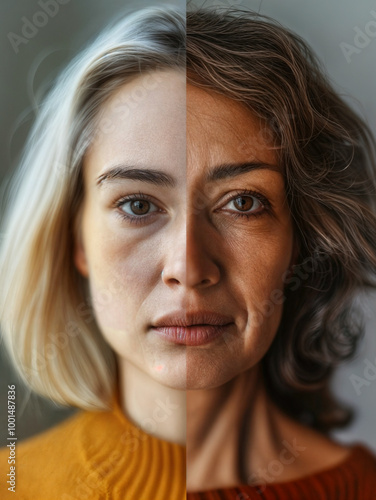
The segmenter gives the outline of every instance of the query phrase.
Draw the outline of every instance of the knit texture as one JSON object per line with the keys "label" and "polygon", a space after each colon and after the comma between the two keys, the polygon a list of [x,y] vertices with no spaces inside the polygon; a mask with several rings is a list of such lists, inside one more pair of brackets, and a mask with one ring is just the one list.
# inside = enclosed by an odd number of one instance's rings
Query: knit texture
{"label": "knit texture", "polygon": [[263,485],[255,486],[243,485],[231,488],[187,494],[187,500],[318,500],[376,500],[376,459],[366,448],[360,445],[356,445],[346,460],[336,466],[291,482],[282,483],[272,482]]}
{"label": "knit texture", "polygon": [[47,500],[186,500],[186,478],[185,447],[157,439],[139,429],[124,416],[119,406],[115,405],[113,412],[80,412],[50,430],[16,445],[16,493],[8,492],[7,475],[10,466],[7,462],[10,450],[4,448],[0,450],[0,499]]}
{"label": "knit texture", "polygon": [[138,428],[125,417],[116,403],[113,412],[81,412],[40,435],[16,444],[16,493],[8,492],[7,475],[9,471],[8,457],[10,452],[7,448],[0,450],[0,499],[13,498],[27,500],[206,500],[376,500],[376,458],[362,445],[354,446],[348,458],[334,467],[292,482],[282,483],[272,482],[258,486],[241,485],[231,488],[186,494],[186,473],[185,448],[153,437]]}

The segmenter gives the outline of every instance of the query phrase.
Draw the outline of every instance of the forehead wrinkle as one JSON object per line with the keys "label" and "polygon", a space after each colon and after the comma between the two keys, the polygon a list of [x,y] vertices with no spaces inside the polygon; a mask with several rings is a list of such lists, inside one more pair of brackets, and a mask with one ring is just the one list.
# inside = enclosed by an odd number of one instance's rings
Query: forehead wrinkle
{"label": "forehead wrinkle", "polygon": [[263,121],[244,105],[219,94],[187,85],[187,158],[188,174],[204,173],[210,168],[216,165],[255,162],[267,164],[274,164],[278,163],[276,148],[268,141],[269,135],[264,132],[267,126]]}
{"label": "forehead wrinkle", "polygon": [[216,159],[212,141],[205,134],[201,134],[199,142],[195,140],[195,137],[189,136],[187,142],[187,176],[190,177],[194,173],[196,174],[201,172],[204,173],[206,166],[215,163]]}

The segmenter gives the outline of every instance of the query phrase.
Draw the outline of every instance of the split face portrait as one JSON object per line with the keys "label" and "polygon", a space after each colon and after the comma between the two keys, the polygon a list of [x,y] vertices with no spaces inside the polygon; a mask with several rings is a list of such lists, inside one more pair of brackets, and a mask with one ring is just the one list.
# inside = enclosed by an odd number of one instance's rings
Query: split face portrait
{"label": "split face portrait", "polygon": [[[340,444],[328,432],[348,422],[350,414],[331,393],[331,376],[339,363],[353,355],[362,332],[353,303],[358,292],[375,286],[376,252],[375,177],[375,142],[367,126],[334,91],[305,42],[273,20],[245,10],[190,9],[186,12],[170,7],[152,7],[125,15],[72,61],[45,100],[15,177],[3,225],[5,237],[0,251],[0,317],[4,342],[23,382],[49,400],[81,409],[76,415],[47,432],[18,444],[18,498],[92,498],[162,500],[225,498],[366,499],[375,486],[376,459],[366,446]],[[7,450],[0,450],[1,468],[6,467]],[[1,486],[2,498],[8,498],[8,488]]]}

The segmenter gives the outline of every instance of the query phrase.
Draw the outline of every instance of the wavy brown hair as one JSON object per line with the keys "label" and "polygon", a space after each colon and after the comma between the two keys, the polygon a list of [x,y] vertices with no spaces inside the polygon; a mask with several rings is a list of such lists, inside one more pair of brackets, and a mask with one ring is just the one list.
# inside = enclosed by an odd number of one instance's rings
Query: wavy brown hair
{"label": "wavy brown hair", "polygon": [[376,225],[375,202],[376,186],[375,143],[367,126],[334,90],[312,51],[302,39],[269,18],[248,11],[195,9],[187,13],[187,67],[188,81],[197,86],[219,93],[242,103],[263,121],[284,172],[287,197],[295,227],[295,232],[300,254],[292,275],[285,277],[284,308],[282,320],[274,342],[263,360],[263,373],[270,396],[282,409],[295,418],[307,421],[314,427],[326,431],[349,421],[350,413],[338,404],[329,389],[332,372],[338,363],[352,356],[364,328],[361,318],[354,307],[354,299],[360,289],[375,286],[376,257]]}

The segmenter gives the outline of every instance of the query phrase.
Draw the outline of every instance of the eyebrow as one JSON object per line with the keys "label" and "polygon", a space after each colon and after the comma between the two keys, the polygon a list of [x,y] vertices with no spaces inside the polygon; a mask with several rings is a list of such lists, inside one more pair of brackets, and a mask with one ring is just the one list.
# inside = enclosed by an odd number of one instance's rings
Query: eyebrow
{"label": "eyebrow", "polygon": [[259,169],[267,169],[275,171],[280,172],[280,168],[276,165],[269,164],[261,162],[253,161],[238,163],[228,163],[219,165],[214,167],[209,170],[206,176],[206,182],[213,182],[218,180],[230,178],[234,177]]}
{"label": "eyebrow", "polygon": [[149,183],[160,186],[173,187],[176,185],[176,180],[170,175],[160,170],[145,168],[137,168],[133,166],[121,165],[117,165],[110,168],[96,179],[96,185],[101,186],[106,182],[118,181],[120,179],[136,180]]}

